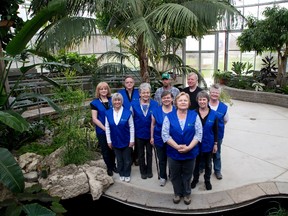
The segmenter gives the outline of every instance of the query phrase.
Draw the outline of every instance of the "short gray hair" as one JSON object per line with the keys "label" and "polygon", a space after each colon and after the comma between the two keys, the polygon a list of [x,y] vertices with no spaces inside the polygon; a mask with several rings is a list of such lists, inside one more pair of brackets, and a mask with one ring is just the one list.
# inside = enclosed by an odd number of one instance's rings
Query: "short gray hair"
{"label": "short gray hair", "polygon": [[199,99],[200,98],[206,98],[208,101],[209,103],[210,98],[208,93],[204,90],[203,90],[199,92],[198,91],[196,98],[197,102]]}
{"label": "short gray hair", "polygon": [[211,92],[212,88],[214,90],[218,90],[220,94],[221,92],[221,86],[217,83],[213,84],[212,84],[209,89]]}
{"label": "short gray hair", "polygon": [[198,79],[198,74],[194,72],[192,72],[188,74],[187,77],[188,78],[192,76],[195,76],[197,81]]}
{"label": "short gray hair", "polygon": [[141,83],[139,87],[139,92],[140,94],[142,90],[149,90],[151,93],[151,85],[148,83]]}
{"label": "short gray hair", "polygon": [[123,96],[119,93],[116,93],[112,94],[112,101],[117,100],[115,99],[119,99],[122,103],[123,105]]}

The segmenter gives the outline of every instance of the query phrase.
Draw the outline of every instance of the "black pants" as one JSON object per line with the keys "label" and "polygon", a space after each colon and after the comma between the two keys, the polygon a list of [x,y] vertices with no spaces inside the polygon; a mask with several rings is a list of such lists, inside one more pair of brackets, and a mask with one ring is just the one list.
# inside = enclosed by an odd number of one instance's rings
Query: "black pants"
{"label": "black pants", "polygon": [[152,174],[152,146],[149,139],[146,139],[136,138],[136,144],[137,142],[136,148],[138,152],[138,157],[140,172],[141,175],[148,175]]}
{"label": "black pants", "polygon": [[210,181],[211,174],[212,170],[212,153],[210,152],[203,152],[199,154],[196,159],[196,162],[193,174],[193,180],[199,180],[200,163],[201,164],[203,164],[204,169],[205,167],[204,180],[206,181]]}

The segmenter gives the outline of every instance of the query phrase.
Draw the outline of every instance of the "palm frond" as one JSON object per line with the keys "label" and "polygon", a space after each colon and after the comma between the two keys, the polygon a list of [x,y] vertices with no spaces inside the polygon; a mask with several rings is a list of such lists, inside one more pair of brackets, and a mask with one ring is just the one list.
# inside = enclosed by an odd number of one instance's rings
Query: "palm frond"
{"label": "palm frond", "polygon": [[37,40],[36,41],[37,46],[37,50],[44,51],[57,51],[64,48],[70,48],[74,46],[72,45],[77,45],[84,40],[88,38],[88,41],[92,35],[97,34],[96,24],[96,20],[92,18],[80,17],[66,17],[52,24],[47,26],[44,30],[41,31]]}
{"label": "palm frond", "polygon": [[37,15],[27,22],[17,35],[10,41],[6,48],[7,53],[13,56],[14,56],[21,53],[25,48],[27,44],[43,25],[54,16],[65,12],[65,0],[54,0],[49,3],[47,7],[40,11]]}
{"label": "palm frond", "polygon": [[129,60],[129,56],[119,52],[113,51],[108,51],[108,52],[101,54],[97,59],[99,63],[106,61],[116,61],[121,63],[122,62],[125,60],[131,61]]}
{"label": "palm frond", "polygon": [[150,24],[145,18],[146,17],[139,17],[122,23],[121,25],[117,27],[116,32],[117,30],[117,35],[122,39],[126,39],[130,37],[134,37],[136,42],[137,41],[140,37],[145,47],[149,47],[152,49],[156,49],[159,37],[159,35],[155,32],[153,28]]}
{"label": "palm frond", "polygon": [[201,22],[201,26],[204,25],[208,30],[215,29],[216,29],[218,23],[226,21],[227,17],[227,15],[236,22],[237,22],[238,18],[242,17],[241,13],[232,5],[226,0],[194,0],[192,1],[188,1],[183,3],[183,6],[187,7],[190,10],[198,17],[200,22]]}
{"label": "palm frond", "polygon": [[182,35],[199,35],[203,34],[203,30],[200,29],[204,28],[198,26],[199,22],[198,17],[186,7],[182,5],[171,3],[167,3],[169,4],[164,4],[160,6],[151,12],[147,18],[152,25],[157,29],[165,34],[170,37],[176,37]]}

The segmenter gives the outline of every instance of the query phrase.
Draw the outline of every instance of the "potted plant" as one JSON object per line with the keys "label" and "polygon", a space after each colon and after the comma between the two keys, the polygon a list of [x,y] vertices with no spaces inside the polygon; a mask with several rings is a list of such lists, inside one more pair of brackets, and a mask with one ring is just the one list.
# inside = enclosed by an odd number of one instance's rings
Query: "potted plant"
{"label": "potted plant", "polygon": [[228,82],[226,81],[229,81],[232,75],[232,72],[228,71],[222,71],[218,70],[213,73],[214,82],[217,83],[222,84],[220,85],[224,85]]}

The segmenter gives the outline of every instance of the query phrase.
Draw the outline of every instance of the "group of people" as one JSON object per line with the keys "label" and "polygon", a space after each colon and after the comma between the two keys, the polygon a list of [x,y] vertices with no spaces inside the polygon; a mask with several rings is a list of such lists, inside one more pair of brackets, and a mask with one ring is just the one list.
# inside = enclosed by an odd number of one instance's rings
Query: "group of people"
{"label": "group of people", "polygon": [[107,82],[101,82],[97,85],[95,97],[91,103],[92,119],[95,125],[98,141],[107,169],[108,175],[112,176],[114,172],[119,174],[121,181],[130,182],[131,178],[131,167],[133,163],[139,167],[141,179],[153,178],[152,165],[153,148],[158,160],[157,168],[160,185],[164,187],[169,177],[174,191],[173,203],[178,204],[183,197],[185,204],[189,205],[191,201],[191,191],[198,184],[201,170],[204,170],[204,178],[206,190],[211,190],[212,160],[215,177],[222,180],[221,167],[221,146],[224,135],[225,125],[229,119],[227,105],[219,100],[221,89],[218,84],[213,84],[207,92],[198,86],[198,74],[191,72],[187,77],[188,87],[181,90],[171,85],[170,74],[166,73],[162,75],[163,86],[157,89],[153,99],[151,95],[151,87],[149,83],[141,83],[138,88],[134,88],[135,82],[132,76],[125,77],[124,88],[111,96],[111,90]]}

